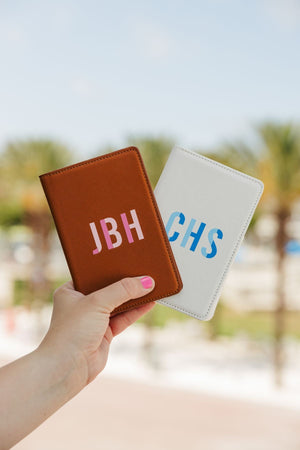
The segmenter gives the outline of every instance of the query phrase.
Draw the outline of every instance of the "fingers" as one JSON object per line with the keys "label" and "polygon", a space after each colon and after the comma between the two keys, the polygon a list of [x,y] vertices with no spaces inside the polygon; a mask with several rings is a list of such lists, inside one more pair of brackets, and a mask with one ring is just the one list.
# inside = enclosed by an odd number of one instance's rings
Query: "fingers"
{"label": "fingers", "polygon": [[149,276],[142,276],[138,277],[126,277],[102,289],[96,291],[85,297],[98,305],[103,312],[110,313],[118,306],[131,299],[142,297],[152,291],[155,285],[153,278]]}
{"label": "fingers", "polygon": [[149,311],[155,306],[155,302],[150,302],[140,306],[136,308],[119,314],[115,316],[110,319],[110,327],[112,331],[113,337],[117,335],[123,331],[135,322],[141,317]]}

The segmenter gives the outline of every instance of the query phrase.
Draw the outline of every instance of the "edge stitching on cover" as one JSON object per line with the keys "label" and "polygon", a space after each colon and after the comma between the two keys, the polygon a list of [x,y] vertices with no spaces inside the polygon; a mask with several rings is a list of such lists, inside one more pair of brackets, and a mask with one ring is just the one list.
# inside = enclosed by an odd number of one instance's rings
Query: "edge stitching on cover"
{"label": "edge stitching on cover", "polygon": [[176,145],[175,149],[177,148],[185,152],[189,155],[193,157],[202,159],[211,164],[219,166],[222,170],[227,170],[233,174],[231,175],[244,177],[250,182],[255,182],[259,185],[260,189],[250,210],[241,232],[238,237],[235,245],[229,259],[226,264],[220,280],[215,290],[207,310],[205,314],[198,314],[171,303],[167,301],[159,301],[160,304],[165,304],[171,306],[171,307],[184,313],[187,313],[192,316],[201,320],[206,320],[219,292],[221,286],[225,276],[229,269],[233,259],[236,251],[242,240],[255,209],[258,202],[263,191],[264,187],[263,183],[259,180],[255,178],[231,168],[201,155]]}
{"label": "edge stitching on cover", "polygon": [[[90,164],[98,160],[101,160],[109,158],[113,158],[125,152],[134,151],[138,158],[139,163],[142,170],[142,175],[146,184],[149,196],[156,213],[156,217],[158,221],[159,228],[163,231],[163,238],[165,242],[169,260],[174,270],[177,283],[177,289],[162,295],[135,302],[129,305],[129,308],[120,306],[115,309],[114,315],[128,310],[140,305],[148,303],[177,293],[181,290],[182,282],[178,268],[174,257],[171,252],[172,252],[171,244],[166,239],[164,232],[165,228],[152,190],[140,152],[135,146],[130,147],[111,152],[82,162],[73,164],[38,176],[40,179],[61,173],[62,172],[71,170],[83,165]],[[127,301],[131,303],[131,300]]]}

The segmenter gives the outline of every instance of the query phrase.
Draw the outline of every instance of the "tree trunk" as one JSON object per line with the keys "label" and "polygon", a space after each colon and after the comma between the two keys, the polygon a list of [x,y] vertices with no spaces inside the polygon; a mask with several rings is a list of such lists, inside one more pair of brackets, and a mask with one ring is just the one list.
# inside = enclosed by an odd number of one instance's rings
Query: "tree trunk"
{"label": "tree trunk", "polygon": [[286,225],[290,215],[289,211],[282,207],[277,214],[277,218],[278,228],[276,238],[277,262],[277,282],[276,293],[277,303],[275,311],[275,320],[274,335],[275,339],[274,344],[274,358],[275,380],[275,384],[279,387],[281,387],[283,383],[284,349],[283,344],[283,340],[285,328],[285,247],[287,240]]}
{"label": "tree trunk", "polygon": [[31,277],[29,281],[29,287],[33,297],[32,299],[35,303],[40,305],[45,302],[47,296],[50,290],[49,280],[46,275],[46,267],[48,262],[50,249],[50,242],[49,242],[51,226],[51,222],[48,213],[26,213],[25,223],[31,228],[33,235],[32,246],[34,254],[34,259],[32,269]]}

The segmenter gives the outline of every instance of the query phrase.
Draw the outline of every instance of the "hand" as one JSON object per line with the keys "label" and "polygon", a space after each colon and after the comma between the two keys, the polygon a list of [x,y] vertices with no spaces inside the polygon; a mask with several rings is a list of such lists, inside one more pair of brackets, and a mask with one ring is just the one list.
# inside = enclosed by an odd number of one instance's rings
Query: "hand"
{"label": "hand", "polygon": [[0,368],[0,450],[10,448],[33,430],[95,378],[104,368],[107,360],[109,348],[112,339],[154,306],[155,302],[148,303],[135,309],[122,313],[110,318],[110,314],[114,308],[128,300],[140,297],[150,292],[154,287],[154,280],[149,277],[133,277],[125,278],[98,291],[85,295],[75,290],[71,280],[58,288],[54,293],[54,306],[49,330],[39,346],[30,353]]}
{"label": "hand", "polygon": [[60,355],[64,362],[69,361],[75,370],[77,375],[74,379],[78,385],[78,391],[92,381],[104,368],[107,361],[110,344],[113,338],[124,330],[152,308],[156,302],[151,302],[129,311],[124,312],[110,318],[110,314],[114,308],[128,300],[140,297],[152,291],[156,282],[150,277],[127,277],[104,288],[87,295],[74,290],[73,282],[69,281],[55,290],[53,310],[50,326],[48,332],[39,346],[39,350],[45,350],[50,357],[49,352],[53,355]]}

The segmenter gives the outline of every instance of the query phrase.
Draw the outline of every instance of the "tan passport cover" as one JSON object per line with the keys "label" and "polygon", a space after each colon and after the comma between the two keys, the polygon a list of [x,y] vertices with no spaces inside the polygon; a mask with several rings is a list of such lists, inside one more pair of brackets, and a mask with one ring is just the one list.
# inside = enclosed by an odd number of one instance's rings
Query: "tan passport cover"
{"label": "tan passport cover", "polygon": [[90,293],[128,276],[151,275],[155,281],[155,289],[145,296],[127,301],[113,311],[112,316],[120,312],[131,309],[142,304],[178,293],[182,288],[182,282],[157,204],[139,150],[135,147],[126,148],[55,170],[41,175],[39,177],[51,211],[73,281],[75,289],[85,294]]}

